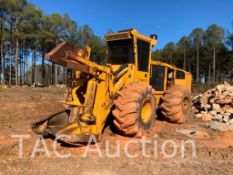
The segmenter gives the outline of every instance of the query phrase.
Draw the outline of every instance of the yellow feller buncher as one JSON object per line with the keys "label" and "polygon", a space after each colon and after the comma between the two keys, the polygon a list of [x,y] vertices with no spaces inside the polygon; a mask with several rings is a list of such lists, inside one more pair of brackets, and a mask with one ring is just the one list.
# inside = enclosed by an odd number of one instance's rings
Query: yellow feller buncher
{"label": "yellow feller buncher", "polygon": [[113,119],[113,123],[118,131],[123,135],[133,137],[139,137],[143,135],[145,131],[149,130],[152,126],[158,114],[162,116],[167,121],[180,124],[185,122],[187,116],[190,110],[191,74],[168,64],[157,61],[152,61],[151,56],[152,48],[157,42],[157,35],[152,35],[148,37],[138,33],[135,29],[131,29],[105,35],[108,51],[108,57],[109,63],[104,66],[96,64],[95,62],[90,61],[90,56],[91,50],[88,46],[84,49],[77,49],[66,43],[62,43],[55,48],[48,54],[46,59],[57,64],[59,64],[73,70],[76,74],[69,81],[71,85],[67,93],[67,98],[64,103],[66,108],[55,114],[35,122],[32,127],[33,131],[37,134],[48,135],[54,136],[63,142],[76,145],[85,144],[89,141],[90,136],[95,136],[98,141],[100,139],[107,120],[112,111]]}

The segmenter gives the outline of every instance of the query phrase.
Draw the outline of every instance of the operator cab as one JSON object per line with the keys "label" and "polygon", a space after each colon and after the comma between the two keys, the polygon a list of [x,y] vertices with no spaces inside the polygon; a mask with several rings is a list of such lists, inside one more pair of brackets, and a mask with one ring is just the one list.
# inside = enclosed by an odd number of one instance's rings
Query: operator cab
{"label": "operator cab", "polygon": [[115,65],[120,65],[128,63],[134,63],[134,55],[133,44],[132,39],[128,39],[124,40],[118,40],[110,41],[107,43],[108,47],[108,53],[109,63]]}
{"label": "operator cab", "polygon": [[157,40],[156,41],[157,37],[156,35],[151,35],[152,38],[139,34],[135,29],[128,29],[130,30],[125,30],[105,35],[105,38],[107,42],[108,50],[108,54],[109,64],[115,65],[134,64],[136,65],[138,71],[146,72],[148,73],[149,72],[149,68],[151,56],[151,48],[156,44]]}
{"label": "operator cab", "polygon": [[152,61],[151,64],[151,68],[150,85],[156,90],[156,94],[163,94],[167,89],[173,85],[184,85],[190,88],[191,88],[191,84],[187,83],[191,81],[191,74],[188,72],[181,69],[175,67],[166,63],[163,63],[159,61]]}
{"label": "operator cab", "polygon": [[151,68],[150,85],[155,89],[157,94],[163,94],[166,90],[166,89],[175,84],[175,67],[172,66],[165,63],[164,63],[157,61],[152,61]]}

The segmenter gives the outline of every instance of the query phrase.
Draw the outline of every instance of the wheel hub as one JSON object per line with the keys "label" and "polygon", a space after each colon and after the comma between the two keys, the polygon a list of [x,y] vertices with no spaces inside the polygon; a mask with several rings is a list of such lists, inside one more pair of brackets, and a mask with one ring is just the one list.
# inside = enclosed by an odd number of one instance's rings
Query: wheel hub
{"label": "wheel hub", "polygon": [[147,123],[150,119],[153,111],[152,110],[152,106],[150,102],[148,101],[146,101],[143,105],[141,111],[141,118],[143,123]]}
{"label": "wheel hub", "polygon": [[189,102],[188,98],[185,98],[182,103],[182,108],[183,112],[186,112],[188,110]]}

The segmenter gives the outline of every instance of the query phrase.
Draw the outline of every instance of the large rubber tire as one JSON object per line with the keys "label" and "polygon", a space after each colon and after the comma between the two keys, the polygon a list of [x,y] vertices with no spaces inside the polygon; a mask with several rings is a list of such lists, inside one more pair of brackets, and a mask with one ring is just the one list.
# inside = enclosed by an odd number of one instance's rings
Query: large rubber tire
{"label": "large rubber tire", "polygon": [[161,101],[159,107],[162,114],[165,119],[166,120],[173,123],[181,124],[185,122],[190,112],[191,104],[191,91],[184,86],[180,85],[174,85],[170,87],[169,87],[165,93],[165,94],[162,98],[161,96]]}
{"label": "large rubber tire", "polygon": [[145,131],[150,129],[152,126],[156,116],[156,111],[157,107],[155,103],[155,98],[152,92],[152,88],[150,85],[140,82],[132,82],[134,83],[130,83],[125,86],[118,92],[118,96],[116,100],[114,100],[115,109],[112,111],[114,118],[113,122],[118,130],[124,135],[127,136],[141,137]]}

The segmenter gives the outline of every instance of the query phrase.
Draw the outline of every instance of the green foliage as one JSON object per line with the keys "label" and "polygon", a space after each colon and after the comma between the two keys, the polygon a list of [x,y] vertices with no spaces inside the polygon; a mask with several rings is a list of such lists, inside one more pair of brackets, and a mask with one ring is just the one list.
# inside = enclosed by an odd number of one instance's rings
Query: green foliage
{"label": "green foliage", "polygon": [[[228,33],[226,40],[226,44],[224,42],[224,29],[219,26],[215,24],[211,24],[206,30],[199,28],[193,29],[189,36],[184,36],[176,43],[170,42],[164,46],[164,48],[157,50],[152,53],[152,57],[154,60],[158,60],[170,63],[172,57],[172,64],[176,65],[177,67],[184,68],[184,67],[193,74],[193,79],[197,79],[196,78],[199,74],[200,78],[204,78],[207,81],[211,80],[213,76],[213,70],[216,69],[216,81],[224,80],[225,77],[230,79],[233,74],[233,33]],[[231,46],[231,50],[225,45]],[[215,58],[215,65],[213,62],[213,58]],[[212,51],[215,49],[215,52]],[[197,74],[197,70],[199,73]]]}
{"label": "green foliage", "polygon": [[162,50],[158,49],[153,52],[152,53],[152,58],[153,60],[157,60],[161,61],[162,59],[161,51]]}
{"label": "green foliage", "polygon": [[[21,82],[19,83],[24,83],[23,80],[30,80],[30,78],[24,78],[30,75],[25,73],[31,71],[32,76],[40,74],[44,82],[52,81],[54,75],[50,77],[50,80],[47,80],[48,72],[56,74],[57,70],[52,70],[54,66],[47,67],[44,58],[46,53],[60,43],[66,41],[79,47],[83,47],[89,45],[92,49],[91,59],[99,63],[104,64],[106,61],[105,46],[104,41],[95,35],[93,31],[88,25],[80,26],[66,14],[62,15],[56,13],[49,15],[45,15],[41,9],[32,4],[27,0],[0,0],[0,23],[1,21],[0,43],[1,63],[5,60],[6,64],[1,64],[2,70],[0,71],[7,75],[8,82],[11,84],[11,79],[15,80],[19,78]],[[39,70],[36,64],[40,61],[42,65]],[[36,57],[32,57],[32,61],[28,60],[28,55],[33,55]],[[32,67],[25,66],[32,62]],[[35,80],[31,78],[34,82],[38,79],[38,75]],[[10,64],[12,68],[9,70]],[[3,70],[6,66],[7,70]],[[36,70],[38,73],[34,74]],[[30,68],[26,70],[26,67]],[[46,69],[51,69],[50,71]],[[36,54],[29,54],[34,53]]]}
{"label": "green foliage", "polygon": [[202,46],[203,42],[203,37],[204,33],[203,29],[199,28],[195,28],[191,33],[190,36],[190,40],[191,44],[196,50],[200,48]]}
{"label": "green foliage", "polygon": [[213,46],[217,44],[222,42],[224,37],[224,29],[219,26],[215,24],[211,24],[213,25],[210,25],[207,29],[205,33],[204,38],[205,43],[211,46]]}
{"label": "green foliage", "polygon": [[189,42],[190,38],[185,36],[181,37],[181,38],[178,43],[177,46],[178,44],[178,49],[182,49],[181,50],[185,49],[189,47]]}
{"label": "green foliage", "polygon": [[162,58],[161,56],[161,61],[165,61],[171,64],[173,64],[173,58],[176,51],[176,44],[173,42],[169,42],[169,43],[165,45],[164,49],[162,50],[161,54]]}
{"label": "green foliage", "polygon": [[[19,78],[21,84],[27,83],[24,80],[28,81],[33,79],[27,77],[33,74],[37,78],[33,81],[41,80],[42,82],[51,83],[58,71],[54,67],[54,65],[49,65],[45,60],[45,54],[61,42],[65,41],[80,47],[90,46],[92,49],[91,60],[103,65],[107,62],[106,53],[106,47],[105,43],[100,37],[96,36],[91,27],[87,25],[80,26],[66,14],[62,15],[56,13],[48,15],[44,14],[42,10],[29,2],[29,0],[0,0],[0,45],[1,77],[5,78],[10,84],[16,82]],[[195,28],[188,36],[184,36],[176,43],[170,42],[162,49],[157,50],[152,53],[152,59],[158,60],[172,64],[190,71],[195,79],[199,75],[200,70],[200,77],[210,78],[210,72],[216,72],[219,78],[223,74],[227,76],[233,72],[232,66],[233,62],[233,32],[229,32],[226,39],[226,43],[224,43],[224,31],[220,26],[213,24],[205,30],[201,28]],[[106,33],[113,33],[112,29],[108,29]],[[64,68],[58,67],[59,71]],[[30,75],[25,73],[31,71]],[[31,66],[31,62],[36,63]],[[62,72],[67,72],[63,70]]]}
{"label": "green foliage", "polygon": [[[231,48],[232,50],[233,48],[233,31],[231,34],[229,31],[227,39],[227,46],[228,44]],[[232,22],[232,29],[233,27],[233,20]]]}
{"label": "green foliage", "polygon": [[229,34],[227,39],[227,43],[233,50],[233,33],[232,33],[230,34]]}

